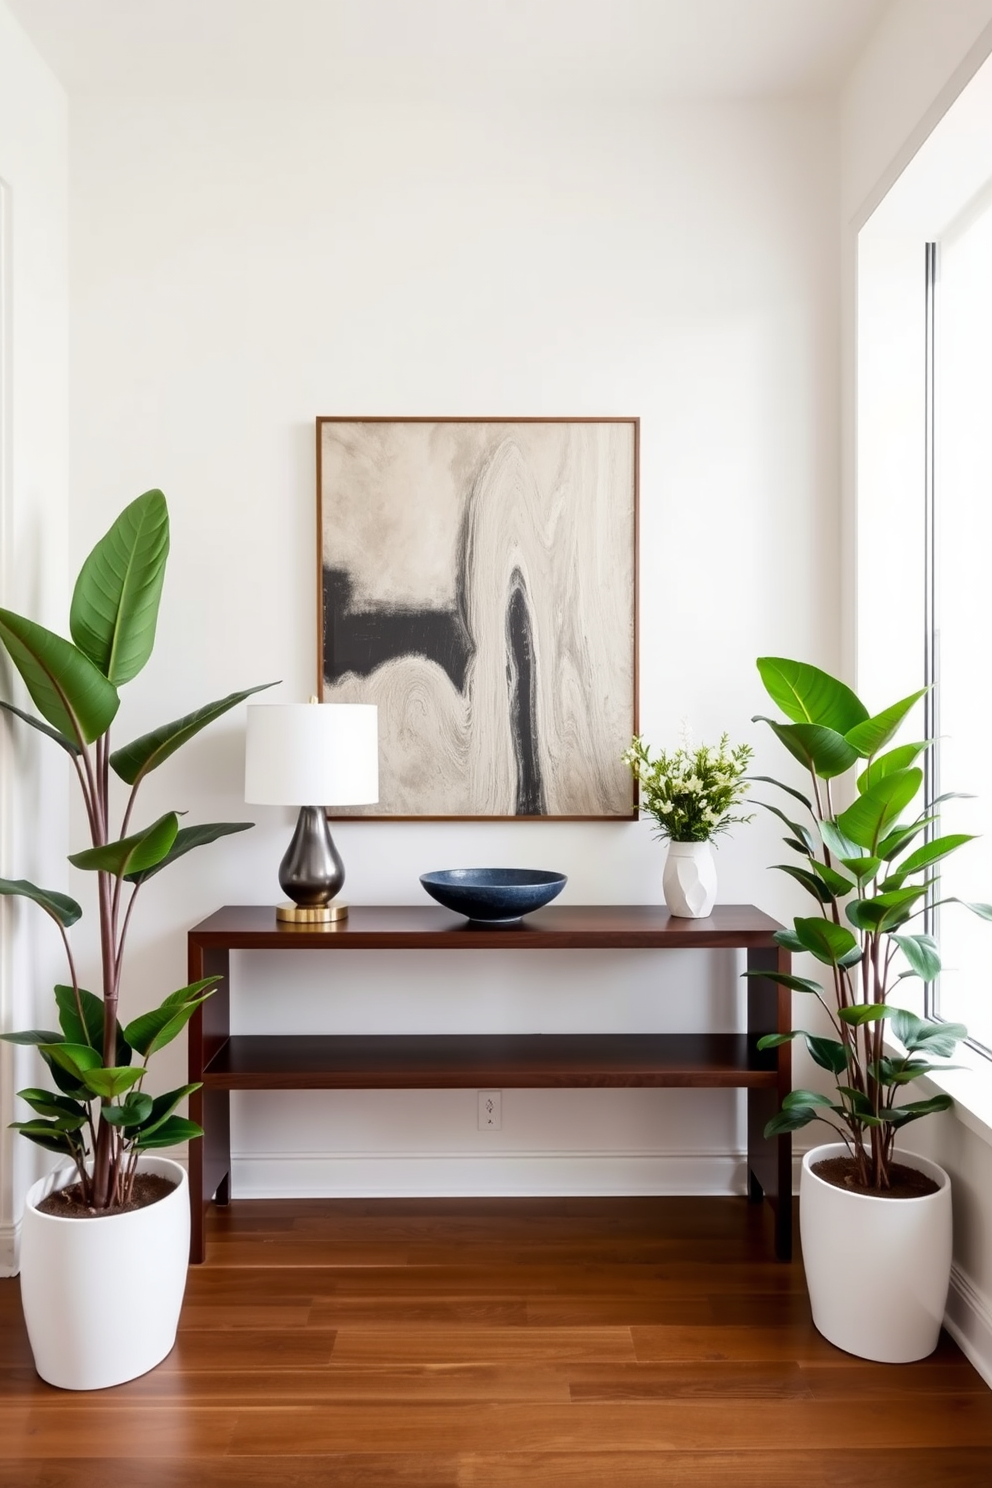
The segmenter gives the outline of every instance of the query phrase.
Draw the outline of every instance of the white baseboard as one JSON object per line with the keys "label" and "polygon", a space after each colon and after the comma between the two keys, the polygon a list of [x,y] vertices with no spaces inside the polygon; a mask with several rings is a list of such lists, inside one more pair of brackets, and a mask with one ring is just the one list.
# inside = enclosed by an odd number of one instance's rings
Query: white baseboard
{"label": "white baseboard", "polygon": [[949,1333],[984,1380],[992,1388],[992,1307],[989,1300],[976,1287],[970,1278],[955,1264],[952,1268],[950,1288],[944,1322]]}
{"label": "white baseboard", "polygon": [[0,1226],[0,1277],[7,1278],[15,1276],[19,1273],[19,1255],[21,1226],[19,1220],[17,1223]]}
{"label": "white baseboard", "polygon": [[684,1195],[728,1195],[746,1192],[746,1160],[742,1153],[654,1153],[611,1151],[577,1154],[573,1151],[489,1152],[483,1158],[474,1153],[356,1153],[352,1154],[242,1153],[232,1154],[232,1193],[237,1198],[332,1197],[569,1196],[677,1194]]}

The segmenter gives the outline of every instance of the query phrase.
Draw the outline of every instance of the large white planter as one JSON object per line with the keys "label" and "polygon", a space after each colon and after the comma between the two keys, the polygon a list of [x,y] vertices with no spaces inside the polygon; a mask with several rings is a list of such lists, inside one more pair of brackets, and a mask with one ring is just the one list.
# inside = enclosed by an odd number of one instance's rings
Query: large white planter
{"label": "large white planter", "polygon": [[168,1355],[174,1345],[188,1267],[190,1222],[187,1173],[180,1165],[167,1158],[149,1155],[139,1159],[139,1170],[172,1178],[179,1186],[158,1203],[125,1214],[89,1219],[68,1219],[40,1213],[36,1207],[47,1195],[75,1180],[75,1169],[63,1169],[35,1183],[29,1191],[23,1219],[21,1250],[21,1293],[27,1328],[38,1374],[50,1384],[70,1390],[94,1390],[116,1385],[146,1373]]}
{"label": "large white planter", "polygon": [[950,1276],[952,1244],[951,1190],[949,1176],[942,1168],[922,1156],[897,1152],[897,1160],[922,1171],[941,1185],[933,1195],[907,1199],[878,1198],[842,1190],[816,1176],[812,1164],[847,1152],[845,1145],[838,1143],[821,1146],[804,1155],[800,1184],[800,1217],[802,1252],[815,1327],[831,1342],[848,1353],[881,1362],[902,1363],[924,1358],[935,1350],[945,1308]]}
{"label": "large white planter", "polygon": [[665,901],[672,914],[680,917],[701,918],[709,915],[715,902],[717,890],[717,873],[710,842],[684,842],[670,841],[663,874],[663,886]]}

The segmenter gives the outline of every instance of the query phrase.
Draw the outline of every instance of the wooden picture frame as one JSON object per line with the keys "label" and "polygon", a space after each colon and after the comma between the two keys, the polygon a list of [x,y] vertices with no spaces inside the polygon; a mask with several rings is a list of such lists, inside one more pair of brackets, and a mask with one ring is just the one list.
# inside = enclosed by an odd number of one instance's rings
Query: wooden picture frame
{"label": "wooden picture frame", "polygon": [[621,757],[637,730],[637,560],[639,428],[638,418],[407,418],[317,417],[318,695],[323,701],[377,703],[380,729],[380,800],[378,805],[335,810],[335,816],[423,819],[631,820],[637,818],[633,780]]}

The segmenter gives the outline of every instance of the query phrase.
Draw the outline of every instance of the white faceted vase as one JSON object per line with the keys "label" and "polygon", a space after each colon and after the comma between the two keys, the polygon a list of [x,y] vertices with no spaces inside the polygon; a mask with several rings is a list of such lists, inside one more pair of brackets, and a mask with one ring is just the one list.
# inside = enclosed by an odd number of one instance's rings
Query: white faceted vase
{"label": "white faceted vase", "polygon": [[665,901],[672,915],[691,918],[701,918],[709,915],[715,902],[717,890],[716,869],[710,842],[686,842],[670,841],[663,876],[663,886]]}
{"label": "white faceted vase", "polygon": [[837,1347],[853,1355],[884,1363],[906,1363],[927,1357],[936,1348],[948,1294],[952,1254],[951,1184],[948,1174],[934,1162],[913,1153],[896,1152],[896,1159],[925,1173],[940,1185],[935,1193],[915,1198],[884,1198],[847,1191],[823,1180],[812,1169],[819,1160],[846,1155],[846,1146],[838,1143],[817,1147],[804,1155],[800,1183],[800,1218],[802,1253],[814,1324],[820,1333]]}
{"label": "white faceted vase", "polygon": [[36,1206],[53,1191],[75,1180],[75,1169],[62,1169],[35,1183],[27,1195],[21,1242],[21,1295],[26,1324],[38,1374],[48,1383],[66,1390],[96,1390],[116,1385],[144,1374],[163,1360],[173,1347],[184,1294],[189,1254],[190,1216],[188,1181],[185,1170],[173,1161],[155,1154],[139,1158],[139,1171],[157,1173],[178,1185],[160,1201],[132,1212],[87,1219],[64,1218],[43,1213]]}

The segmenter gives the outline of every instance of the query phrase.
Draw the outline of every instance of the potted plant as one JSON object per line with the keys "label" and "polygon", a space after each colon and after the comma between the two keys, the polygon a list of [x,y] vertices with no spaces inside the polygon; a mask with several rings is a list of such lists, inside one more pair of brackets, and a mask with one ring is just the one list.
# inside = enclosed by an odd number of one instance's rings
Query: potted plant
{"label": "potted plant", "polygon": [[662,750],[653,758],[643,740],[636,735],[623,757],[639,786],[640,810],[655,819],[656,835],[670,843],[663,875],[664,899],[672,914],[681,917],[708,917],[717,894],[717,876],[711,848],[712,839],[735,823],[747,823],[752,817],[732,814],[733,808],[745,798],[748,789],[744,776],[754,751],[746,744],[731,748],[726,732],[715,747],[704,745],[694,747],[688,739],[672,752]]}
{"label": "potted plant", "polygon": [[[941,969],[934,938],[914,926],[937,892],[937,865],[971,839],[968,834],[940,834],[938,811],[946,796],[920,809],[925,742],[891,743],[925,688],[873,715],[845,684],[811,665],[767,656],[756,663],[764,686],[789,722],[758,716],[810,774],[809,794],[762,776],[789,794],[788,811],[768,806],[784,823],[794,861],[779,866],[810,894],[814,911],[775,936],[788,950],[810,954],[824,968],[823,979],[764,972],[785,987],[814,999],[823,1009],[830,1032],[795,1031],[761,1038],[760,1048],[803,1037],[814,1062],[834,1078],[834,1093],[794,1089],[765,1129],[768,1137],[823,1120],[840,1140],[805,1153],[800,1180],[800,1232],[814,1321],[821,1334],[848,1352],[887,1363],[926,1357],[936,1345],[947,1295],[951,1257],[950,1182],[945,1170],[921,1156],[895,1151],[896,1135],[908,1124],[953,1104],[946,1093],[905,1101],[913,1083],[939,1067],[968,1031],[960,1024],[927,1021],[892,1001],[893,992],[909,977],[932,981]],[[976,914],[992,920],[992,905],[969,904]]]}
{"label": "potted plant", "polygon": [[[150,1058],[179,1034],[218,978],[209,978],[173,992],[157,1007],[122,1026],[117,1016],[126,938],[138,893],[149,879],[191,850],[253,825],[243,821],[180,827],[175,811],[136,831],[131,822],[142,781],[194,735],[259,688],[233,693],[111,751],[109,731],[119,709],[119,687],[137,675],[151,655],[169,545],[169,516],[163,493],[151,489],[127,506],[85,561],[74,588],[70,613],[70,641],[11,611],[0,609],[0,638],[41,717],[3,701],[0,708],[53,740],[69,758],[80,786],[91,844],[68,859],[77,868],[95,874],[101,946],[101,989],[97,995],[79,983],[68,932],[83,912],[74,899],[23,880],[0,880],[0,893],[32,900],[55,922],[65,947],[69,980],[54,989],[59,1028],[3,1034],[9,1042],[34,1046],[48,1067],[55,1089],[29,1088],[18,1093],[35,1114],[13,1127],[47,1150],[68,1159],[68,1165],[36,1183],[28,1193],[22,1232],[22,1296],[35,1362],[41,1377],[64,1388],[91,1389],[119,1383],[153,1368],[173,1346],[183,1294],[188,1253],[189,1211],[185,1170],[156,1151],[201,1135],[201,1129],[175,1112],[195,1084],[153,1095],[143,1088]],[[111,771],[129,788],[118,832],[112,826]],[[108,1307],[100,1277],[113,1279],[115,1302]]]}

